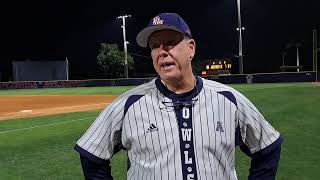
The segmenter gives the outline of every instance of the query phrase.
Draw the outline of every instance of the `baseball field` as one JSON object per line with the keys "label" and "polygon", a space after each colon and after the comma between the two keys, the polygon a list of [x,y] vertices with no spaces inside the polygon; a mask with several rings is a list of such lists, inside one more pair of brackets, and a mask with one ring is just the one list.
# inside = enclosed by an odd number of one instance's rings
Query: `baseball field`
{"label": "baseball field", "polygon": [[[96,87],[92,88],[66,88],[46,89],[0,90],[0,179],[8,180],[37,179],[66,179],[71,180],[83,179],[78,153],[72,149],[76,142],[95,119],[103,107],[107,106],[116,96],[132,88],[133,87]],[[320,176],[320,85],[311,83],[280,83],[278,84],[258,84],[230,85],[244,94],[254,103],[265,117],[285,138],[282,148],[282,152],[277,177],[282,180],[317,180]],[[112,158],[113,176],[115,180],[126,180],[126,153],[122,151]],[[250,164],[250,159],[237,150],[236,166],[239,179],[243,180],[247,177]]]}

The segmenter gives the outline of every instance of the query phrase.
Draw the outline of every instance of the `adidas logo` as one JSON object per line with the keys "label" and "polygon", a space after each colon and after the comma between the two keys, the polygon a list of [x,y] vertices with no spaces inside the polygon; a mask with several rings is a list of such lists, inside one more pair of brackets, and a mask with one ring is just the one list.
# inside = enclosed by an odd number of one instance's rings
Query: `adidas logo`
{"label": "adidas logo", "polygon": [[158,128],[152,123],[148,129],[147,129],[146,133],[150,133],[156,131],[158,131]]}

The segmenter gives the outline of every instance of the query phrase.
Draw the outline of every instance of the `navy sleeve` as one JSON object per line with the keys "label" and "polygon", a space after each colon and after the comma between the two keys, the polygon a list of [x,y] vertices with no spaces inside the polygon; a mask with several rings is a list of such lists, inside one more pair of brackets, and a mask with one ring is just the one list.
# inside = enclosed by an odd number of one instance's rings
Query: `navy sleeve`
{"label": "navy sleeve", "polygon": [[101,159],[88,152],[79,146],[77,144],[74,148],[76,151],[80,153],[80,157],[83,173],[86,180],[113,180],[111,173],[110,161],[108,160]]}
{"label": "navy sleeve", "polygon": [[[76,144],[74,148],[77,152],[81,153],[80,154],[80,158],[83,172],[86,180],[113,180],[113,178],[111,174],[111,170],[110,161],[101,159],[88,152]],[[114,154],[125,148],[120,143],[119,145],[114,147]]]}
{"label": "navy sleeve", "polygon": [[252,160],[251,161],[251,167],[249,171],[250,173],[248,179],[251,180],[273,180],[275,179],[279,161],[280,160],[281,144],[283,138],[280,136],[277,140],[267,147],[251,155]]}
{"label": "navy sleeve", "polygon": [[265,148],[255,153],[251,154],[249,149],[243,142],[241,138],[241,134],[239,126],[236,130],[236,145],[239,145],[241,150],[248,156],[251,157],[251,167],[249,171],[250,173],[248,177],[248,180],[273,180],[275,179],[279,161],[280,160],[281,144],[283,140],[283,138],[280,134],[280,137],[275,141],[271,144]]}
{"label": "navy sleeve", "polygon": [[88,180],[113,180],[113,176],[112,178],[111,173],[110,161],[106,161],[105,163],[100,164],[91,160],[87,157],[82,155],[80,155],[81,163],[85,179]]}

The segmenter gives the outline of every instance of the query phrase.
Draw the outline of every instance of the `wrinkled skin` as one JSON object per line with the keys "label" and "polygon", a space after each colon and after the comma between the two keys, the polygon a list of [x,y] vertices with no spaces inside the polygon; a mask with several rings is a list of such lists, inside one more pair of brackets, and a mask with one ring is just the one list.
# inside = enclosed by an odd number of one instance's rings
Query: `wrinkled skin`
{"label": "wrinkled skin", "polygon": [[189,91],[193,89],[195,84],[195,78],[193,74],[192,69],[191,62],[195,54],[195,41],[186,37],[181,33],[176,31],[170,30],[162,30],[152,34],[149,40],[149,46],[151,50],[151,54],[153,62],[153,66],[160,77],[165,83],[169,90],[173,91],[177,93],[181,93]]}

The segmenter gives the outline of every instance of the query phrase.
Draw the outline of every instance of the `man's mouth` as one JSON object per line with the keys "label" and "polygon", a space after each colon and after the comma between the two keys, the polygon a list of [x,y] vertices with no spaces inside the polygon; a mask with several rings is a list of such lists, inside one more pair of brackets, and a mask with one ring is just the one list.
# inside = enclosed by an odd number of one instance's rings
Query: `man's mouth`
{"label": "man's mouth", "polygon": [[167,70],[174,66],[174,63],[166,62],[168,63],[162,63],[161,66],[162,69]]}

